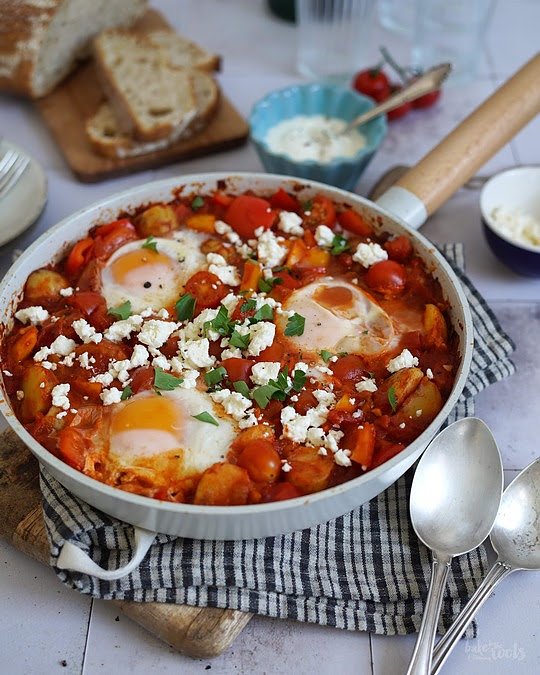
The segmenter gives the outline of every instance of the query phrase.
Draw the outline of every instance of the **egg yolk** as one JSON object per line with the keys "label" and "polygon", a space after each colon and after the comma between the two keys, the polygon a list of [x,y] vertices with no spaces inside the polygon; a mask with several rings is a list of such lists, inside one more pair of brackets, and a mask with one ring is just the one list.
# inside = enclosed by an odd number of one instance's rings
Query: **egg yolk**
{"label": "egg yolk", "polygon": [[351,289],[344,286],[322,286],[316,290],[312,297],[319,304],[329,309],[335,308],[343,310],[350,309],[353,305],[354,298]]}
{"label": "egg yolk", "polygon": [[149,429],[170,432],[180,429],[179,409],[174,406],[173,402],[165,398],[155,397],[148,397],[134,400],[128,403],[113,416],[112,425],[112,433],[117,434],[122,432],[140,429]]}
{"label": "egg yolk", "polygon": [[111,272],[114,280],[118,283],[124,285],[130,285],[136,282],[141,272],[153,275],[149,278],[154,278],[165,273],[176,273],[176,266],[174,261],[164,254],[148,249],[141,248],[131,251],[120,256],[111,264]]}

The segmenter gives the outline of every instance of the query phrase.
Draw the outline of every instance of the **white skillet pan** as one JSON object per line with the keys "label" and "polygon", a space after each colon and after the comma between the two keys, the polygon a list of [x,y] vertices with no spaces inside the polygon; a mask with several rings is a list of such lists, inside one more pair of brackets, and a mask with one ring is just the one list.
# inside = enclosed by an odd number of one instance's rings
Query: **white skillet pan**
{"label": "white skillet pan", "polygon": [[84,236],[92,225],[114,219],[118,213],[147,203],[170,200],[178,190],[212,192],[220,180],[226,180],[227,190],[237,193],[250,189],[260,194],[270,194],[280,187],[288,189],[301,183],[305,198],[320,192],[365,214],[369,220],[379,215],[382,229],[394,234],[408,233],[416,250],[439,281],[451,308],[451,321],[458,335],[461,360],[451,395],[436,418],[416,440],[391,460],[360,477],[324,491],[295,499],[265,504],[229,507],[206,506],[165,502],[125,492],[101,483],[68,466],[37,443],[15,417],[4,390],[0,392],[0,409],[13,429],[43,465],[71,492],[104,512],[135,526],[136,554],[127,567],[113,571],[100,570],[80,549],[65,543],[58,565],[109,579],[127,574],[139,564],[158,532],[200,539],[244,539],[265,537],[312,526],[343,514],[373,498],[397,480],[419,457],[452,409],[464,386],[469,370],[473,347],[473,330],[470,312],[459,282],[447,263],[430,242],[415,230],[495,152],[540,111],[540,55],[537,55],[375,203],[356,195],[318,183],[269,174],[204,174],[171,178],[130,189],[81,210],[65,219],[40,237],[14,264],[0,285],[0,330],[9,330],[14,308],[22,295],[24,284],[30,272],[58,259],[72,243]]}

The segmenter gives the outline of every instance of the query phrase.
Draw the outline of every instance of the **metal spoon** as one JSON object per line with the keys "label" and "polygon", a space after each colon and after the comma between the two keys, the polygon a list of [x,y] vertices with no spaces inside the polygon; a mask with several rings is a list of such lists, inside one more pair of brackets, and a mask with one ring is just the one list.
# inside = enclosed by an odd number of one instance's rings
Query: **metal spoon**
{"label": "metal spoon", "polygon": [[410,498],[411,520],[416,533],[422,542],[433,551],[432,576],[422,622],[408,671],[408,675],[421,673],[428,675],[431,670],[432,652],[437,623],[450,564],[453,557],[466,553],[480,545],[488,535],[493,525],[501,499],[503,483],[503,472],[499,450],[491,432],[481,420],[476,418],[465,418],[452,424],[435,437],[419,462],[413,481]]}
{"label": "metal spoon", "polygon": [[405,103],[418,98],[423,95],[439,89],[451,71],[452,67],[450,63],[443,63],[428,70],[398,91],[398,92],[373,108],[366,112],[361,114],[348,123],[341,133],[344,134],[378,116],[396,108]]}
{"label": "metal spoon", "polygon": [[497,560],[485,578],[449,630],[437,644],[433,652],[432,675],[439,671],[467,626],[498,584],[511,573],[517,570],[540,570],[540,457],[520,473],[504,491],[501,503],[490,538],[493,547],[498,555]]}

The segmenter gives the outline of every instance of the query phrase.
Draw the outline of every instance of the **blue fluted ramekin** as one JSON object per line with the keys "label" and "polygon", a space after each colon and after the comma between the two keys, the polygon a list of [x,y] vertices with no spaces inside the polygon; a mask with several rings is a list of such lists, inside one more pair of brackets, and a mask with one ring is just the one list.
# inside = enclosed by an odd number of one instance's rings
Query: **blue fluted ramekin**
{"label": "blue fluted ramekin", "polygon": [[250,137],[267,172],[314,180],[348,190],[353,190],[361,175],[375,154],[386,134],[387,128],[386,116],[382,115],[362,126],[361,131],[366,138],[366,144],[351,158],[339,158],[323,163],[312,160],[296,161],[287,155],[271,152],[265,140],[269,130],[284,120],[301,115],[323,115],[342,119],[348,122],[375,105],[372,99],[362,95],[347,87],[324,83],[312,83],[303,85],[296,85],[272,92],[256,103],[253,107],[249,117]]}
{"label": "blue fluted ramekin", "polygon": [[503,171],[493,176],[483,187],[480,198],[480,204],[484,234],[493,253],[501,262],[513,271],[520,275],[540,278],[540,247],[514,240],[498,228],[496,222],[492,216],[493,210],[498,207],[511,211],[517,210],[527,213],[540,220],[540,166],[524,166]]}

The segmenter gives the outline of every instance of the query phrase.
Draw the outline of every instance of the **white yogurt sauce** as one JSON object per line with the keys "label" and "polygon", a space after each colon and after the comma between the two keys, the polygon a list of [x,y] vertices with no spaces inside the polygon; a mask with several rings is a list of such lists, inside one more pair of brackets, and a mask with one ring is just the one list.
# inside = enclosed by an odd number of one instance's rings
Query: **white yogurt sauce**
{"label": "white yogurt sauce", "polygon": [[519,209],[508,210],[500,205],[492,210],[490,214],[491,220],[496,230],[505,236],[519,244],[525,244],[531,246],[540,247],[540,221],[529,214]]}
{"label": "white yogurt sauce", "polygon": [[283,121],[270,129],[266,137],[266,142],[272,152],[286,155],[297,161],[312,160],[322,163],[329,162],[337,158],[346,158],[354,156],[366,143],[365,136],[356,129],[351,130],[345,134],[342,133],[347,124],[344,120],[320,115],[297,116]]}

